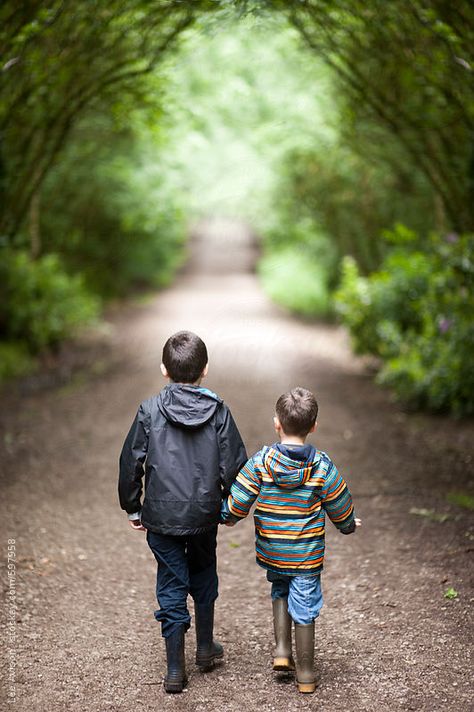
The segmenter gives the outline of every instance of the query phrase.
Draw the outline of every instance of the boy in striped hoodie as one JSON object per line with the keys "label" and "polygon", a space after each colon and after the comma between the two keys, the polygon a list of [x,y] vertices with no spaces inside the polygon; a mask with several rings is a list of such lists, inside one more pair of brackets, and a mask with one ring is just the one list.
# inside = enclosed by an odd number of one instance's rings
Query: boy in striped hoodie
{"label": "boy in striped hoodie", "polygon": [[315,430],[318,410],[316,399],[310,391],[299,387],[279,397],[273,424],[281,442],[263,448],[252,457],[240,471],[222,507],[221,516],[222,522],[230,526],[247,516],[255,499],[256,556],[258,564],[267,570],[267,579],[272,585],[271,595],[276,646],[273,669],[287,671],[295,670],[292,654],[291,624],[295,622],[296,665],[297,685],[301,693],[312,693],[316,687],[314,668],[314,623],[322,607],[320,576],[323,567],[324,549],[325,513],[343,534],[351,534],[361,522],[355,518],[351,495],[346,483],[328,456],[305,442],[307,435]]}

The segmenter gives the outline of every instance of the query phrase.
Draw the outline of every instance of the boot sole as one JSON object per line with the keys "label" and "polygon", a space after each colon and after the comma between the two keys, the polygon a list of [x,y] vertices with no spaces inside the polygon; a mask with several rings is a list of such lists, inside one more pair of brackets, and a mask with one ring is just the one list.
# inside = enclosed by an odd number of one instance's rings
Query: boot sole
{"label": "boot sole", "polygon": [[293,662],[289,658],[285,657],[279,657],[275,658],[274,657],[273,668],[274,671],[290,672],[295,670],[295,666]]}
{"label": "boot sole", "polygon": [[316,682],[310,683],[301,683],[297,682],[299,692],[302,693],[307,694],[314,693],[316,688],[317,684]]}
{"label": "boot sole", "polygon": [[163,683],[164,690],[168,693],[173,694],[181,693],[186,688],[188,681],[186,677],[181,681],[170,681],[164,680]]}
{"label": "boot sole", "polygon": [[222,660],[224,656],[224,651],[220,654],[214,655],[209,658],[196,658],[196,664],[199,668],[201,672],[207,672],[211,671],[214,667],[216,661]]}
{"label": "boot sole", "polygon": [[164,681],[163,685],[165,692],[172,694],[182,693],[186,686],[186,684],[184,683],[165,683]]}

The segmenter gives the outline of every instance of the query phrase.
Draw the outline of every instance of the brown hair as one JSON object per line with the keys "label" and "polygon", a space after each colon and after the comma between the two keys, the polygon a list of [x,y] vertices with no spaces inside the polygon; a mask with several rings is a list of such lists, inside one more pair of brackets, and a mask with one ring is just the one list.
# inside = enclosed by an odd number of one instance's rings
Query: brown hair
{"label": "brown hair", "polygon": [[276,413],[285,434],[301,437],[306,436],[316,422],[318,411],[318,404],[312,392],[299,386],[290,391],[280,396],[276,404]]}
{"label": "brown hair", "polygon": [[168,338],[163,348],[162,361],[172,381],[179,383],[187,383],[191,384],[197,382],[201,376],[208,361],[208,356],[206,346],[200,337],[189,331],[180,331]]}

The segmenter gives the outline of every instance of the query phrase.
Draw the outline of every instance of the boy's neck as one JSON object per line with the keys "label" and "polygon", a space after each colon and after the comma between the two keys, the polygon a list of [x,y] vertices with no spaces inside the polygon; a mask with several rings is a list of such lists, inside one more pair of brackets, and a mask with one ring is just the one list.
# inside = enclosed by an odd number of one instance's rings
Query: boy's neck
{"label": "boy's neck", "polygon": [[306,437],[290,436],[286,436],[286,435],[280,437],[280,443],[283,445],[296,445],[300,446],[305,445]]}
{"label": "boy's neck", "polygon": [[179,385],[184,386],[200,386],[201,384],[202,378],[197,381],[193,383],[183,382],[176,382],[168,378],[168,383],[171,384]]}

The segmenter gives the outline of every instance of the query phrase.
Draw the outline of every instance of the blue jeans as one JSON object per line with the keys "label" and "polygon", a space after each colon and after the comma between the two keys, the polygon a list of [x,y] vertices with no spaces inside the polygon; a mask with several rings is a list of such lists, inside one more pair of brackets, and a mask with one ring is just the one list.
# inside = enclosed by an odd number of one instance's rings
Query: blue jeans
{"label": "blue jeans", "polygon": [[323,599],[319,574],[313,575],[298,575],[294,576],[279,574],[271,571],[267,571],[267,580],[272,583],[271,594],[272,600],[280,598],[288,598],[288,611],[292,619],[299,624],[308,624],[318,617],[323,604]]}
{"label": "blue jeans", "polygon": [[147,531],[147,542],[154,555],[158,565],[156,584],[156,595],[159,607],[155,612],[155,619],[162,623],[162,637],[168,637],[179,627],[184,625],[186,630],[190,627],[191,620],[187,606],[187,597],[189,593],[197,605],[209,605],[215,601],[218,595],[218,580],[216,568],[216,548],[217,526],[204,533],[186,536],[174,536],[159,534],[151,531]]}

